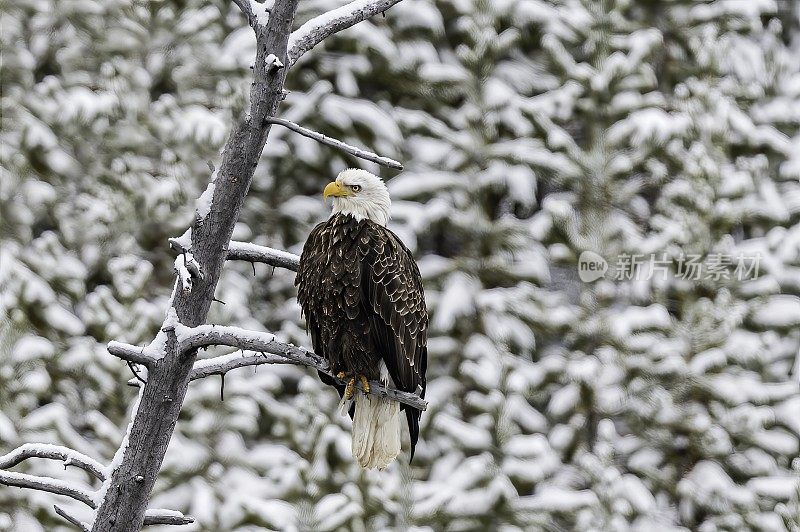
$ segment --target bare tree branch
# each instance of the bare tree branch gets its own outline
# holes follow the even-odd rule
[[[287,120],[280,118],[272,117],[266,119],[269,123],[281,125],[290,129],[302,135],[350,154],[359,158],[373,162],[391,168],[399,170],[403,170],[403,165],[399,162],[387,157],[380,156],[374,153],[363,150],[309,129]]]
[[[254,263],[254,262],[265,263],[277,267],[285,268],[293,271],[297,271],[299,264],[299,256],[288,252],[268,247],[245,242],[231,241],[229,245],[227,256],[227,260],[242,260]]]
[[[282,362],[270,357],[253,357],[248,364],[236,363],[230,355],[219,357],[218,361],[204,360],[196,362],[192,372],[193,376],[196,370],[198,377],[226,373],[226,366],[231,369],[248,365],[270,364],[281,362],[311,367],[334,378],[326,361],[311,351],[275,340],[274,335],[232,327],[209,325],[204,325],[193,328],[179,326],[178,333],[180,339],[179,348],[184,352],[213,345],[225,345],[261,353],[267,353],[284,358]],[[383,386],[380,382],[371,381],[369,394],[400,402],[421,410],[427,410],[427,403],[417,395]],[[362,389],[359,383],[357,388]]]
[[[226,260],[241,260],[253,263],[258,262],[295,271],[299,268],[299,256],[282,250],[254,244],[248,242],[230,241],[228,247]],[[187,253],[191,251],[191,240],[190,231],[177,238],[169,238],[170,247],[179,253]]]
[[[77,518],[71,515],[57,505],[54,505],[54,509],[57,514],[84,532],[89,532],[89,528]]]
[[[199,360],[194,365],[191,374],[191,380],[195,380],[215,375],[223,375],[232,370],[243,367],[254,366],[265,364],[284,364],[303,365],[299,362],[288,359],[282,356],[264,352],[236,352],[212,358]]]
[[[402,0],[355,0],[339,8],[332,10],[314,18],[304,24],[291,34],[288,45],[288,66],[290,67],[303,55],[326,38],[335,33],[339,32],[388,9]]]
[[[186,516],[180,512],[171,510],[159,509],[150,509],[145,512],[145,515],[143,525],[186,525],[194,522],[193,518]]]
[[[124,360],[132,362],[149,367],[153,365],[157,360],[156,358],[146,352],[146,348],[114,341],[110,341],[107,347],[108,352],[113,355]]]
[[[255,12],[252,0],[232,0],[242,12],[245,16],[247,20],[249,25],[254,29],[256,29],[260,23]]]
[[[80,468],[91,474],[101,481],[105,480],[104,466],[97,461],[88,456],[74,450],[61,446],[46,444],[25,444],[0,457],[0,469],[7,469],[16,465],[29,458],[43,458],[63,461],[65,466],[72,465]]]
[[[233,0],[233,1],[241,11],[245,15],[249,21],[254,17],[253,12],[251,7],[250,0]]]
[[[92,492],[74,485],[68,482],[48,477],[43,477],[21,473],[5,471],[0,471],[0,484],[14,487],[35,489],[41,491],[67,496],[85,504],[95,509],[97,505]]]
[[[190,374],[190,379],[195,380],[214,375],[223,375],[232,370],[242,367],[270,364],[282,364],[301,365],[310,367],[331,377],[341,384],[346,384],[331,373],[328,363],[318,355],[303,348],[277,341],[273,334],[248,330],[236,327],[212,325],[203,325],[191,328],[178,324],[175,330],[179,343],[178,350],[184,354],[192,352],[199,348],[220,345],[234,347],[243,351],[196,361]],[[411,393],[387,387],[377,381],[371,381],[369,394],[400,402],[423,411],[427,409],[427,402],[416,393]],[[139,386],[133,379],[127,382],[132,386]],[[360,383],[356,383],[356,388],[364,391]],[[131,350],[136,347],[128,346]]]

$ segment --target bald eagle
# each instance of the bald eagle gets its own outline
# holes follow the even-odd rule
[[[324,188],[324,198],[334,198],[331,218],[312,229],[303,249],[296,279],[299,303],[305,316],[315,352],[328,361],[332,373],[347,384],[343,386],[327,375],[320,373],[322,382],[336,387],[345,409],[353,419],[352,454],[362,467],[383,469],[401,452],[401,411],[405,411],[410,437],[410,458],[418,441],[420,410],[393,401],[355,391],[356,380],[368,391],[368,381],[381,381],[387,385],[408,392],[425,392],[426,382],[428,319],[420,273],[411,253],[396,235],[386,227],[391,203],[386,186],[380,178],[362,169],[347,169]]]

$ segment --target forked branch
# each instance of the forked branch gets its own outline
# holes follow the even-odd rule
[[[246,17],[249,25],[255,30],[267,23],[269,11],[265,3],[259,3],[254,0],[233,0],[233,1]]]
[[[305,53],[331,35],[348,28],[377,14],[384,12],[402,0],[355,0],[343,6],[325,13],[310,20],[292,33],[288,43],[288,66],[290,67]]]
[[[74,485],[72,483],[52,478],[7,471],[0,471],[0,483],[7,486],[33,489],[66,496],[83,503],[96,510],[97,504],[94,498],[94,492]]]
[[[16,465],[30,458],[42,458],[63,461],[65,466],[72,465],[82,469],[101,481],[106,481],[105,468],[97,461],[77,451],[61,446],[45,444],[25,444],[0,457],[0,484],[13,487],[34,489],[68,497],[83,503],[93,509],[97,509],[97,492],[78,486],[73,483],[53,478],[2,470]],[[193,522],[192,518],[184,515],[180,512],[162,509],[152,509],[145,512],[144,525],[185,525]],[[82,531],[89,531],[85,524],[62,508],[55,504],[54,509],[57,514]]]
[[[235,353],[196,361],[191,372],[191,381],[213,375],[223,375],[236,368],[269,364],[290,364],[310,367],[335,379],[341,384],[346,384],[332,374],[328,364],[323,358],[308,350],[276,340],[273,334],[228,326],[206,325],[191,328],[178,324],[175,329],[179,344],[179,351],[185,355],[201,348],[213,346],[228,346],[242,350],[241,354]],[[418,395],[387,387],[377,381],[371,381],[369,394],[400,402],[421,410],[427,410],[427,402]],[[119,347],[135,351],[135,347],[117,343]],[[363,387],[359,383],[355,386],[363,391]],[[132,381],[128,383],[136,386],[136,382]]]
[[[77,451],[61,446],[46,444],[23,444],[23,445],[0,457],[0,469],[7,469],[16,465],[30,458],[42,458],[62,461],[66,467],[70,465],[78,467],[89,473],[99,480],[104,482],[105,478],[104,467],[97,461]]]
[[[89,528],[82,522],[57,505],[54,506],[55,513],[63,518],[71,524],[75,526],[83,532],[89,532]]]

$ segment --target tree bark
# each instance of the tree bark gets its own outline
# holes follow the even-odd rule
[[[227,253],[227,247],[269,130],[266,119],[274,115],[282,99],[286,68],[276,68],[274,62],[266,63],[267,55],[273,54],[287,65],[287,44],[299,0],[276,0],[267,25],[256,27],[257,49],[249,112],[235,124],[226,144],[221,165],[216,178],[211,209],[205,216],[198,216],[192,228],[192,252],[201,269],[202,277],[194,279],[191,291],[187,293],[176,287],[172,306],[180,322],[190,327],[200,325],[205,321]],[[153,363],[127,438],[127,445],[118,452],[124,453],[101,491],[104,495],[91,528],[92,532],[135,532],[141,529],[150,493],[154,485],[181,409],[188,385],[196,351],[181,357],[174,331],[168,331],[164,357]]]

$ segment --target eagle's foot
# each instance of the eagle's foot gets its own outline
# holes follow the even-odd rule
[[[362,389],[365,394],[369,394],[370,390],[370,387],[368,379],[364,375],[360,375],[358,376],[360,383],[361,381]]]
[[[349,400],[353,397],[355,389],[355,377],[351,377],[347,383],[343,396],[345,400]]]
[[[361,382],[361,388],[367,395],[370,391],[370,386],[369,381],[365,375],[360,374],[354,375],[350,375],[342,371],[336,374],[337,379],[346,382],[346,385],[343,396],[344,400],[351,400],[356,390],[356,382]]]

